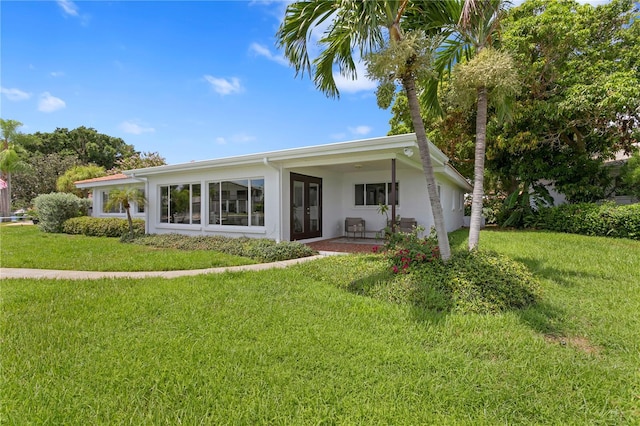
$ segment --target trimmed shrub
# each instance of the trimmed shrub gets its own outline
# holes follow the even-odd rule
[[[560,232],[573,233],[592,236],[605,236],[640,240],[640,204],[626,205],[618,205],[614,203],[595,204],[591,203],[581,203],[579,204],[567,204],[549,208],[541,209],[536,224],[537,228]]]
[[[162,248],[169,248],[183,250],[208,250],[246,257],[262,262],[273,262],[311,256],[316,253],[310,247],[298,242],[283,242],[277,243],[273,240],[246,238],[248,237],[233,238],[221,236],[191,236],[179,234],[153,234],[141,236],[129,242],[136,244]]]
[[[437,260],[420,263],[411,267],[407,274],[394,274],[390,271],[385,273],[379,272],[362,279],[351,282],[348,288],[355,293],[394,303],[409,304],[420,310],[440,312],[454,312],[466,314],[490,314],[515,309],[521,309],[536,303],[541,295],[541,287],[539,282],[523,264],[492,251],[455,251],[447,263]]]
[[[100,218],[83,216],[66,220],[63,225],[63,232],[69,234],[76,234],[89,236],[108,237],[121,237],[129,234],[128,222],[126,219],[118,218]],[[145,232],[145,222],[141,219],[133,219],[134,233],[137,235],[143,235]]]
[[[68,219],[84,215],[86,215],[91,202],[90,200],[80,198],[73,194],[65,193],[52,193],[40,195],[34,199],[34,206],[38,213],[40,229],[45,232],[56,233],[63,232],[63,223]]]

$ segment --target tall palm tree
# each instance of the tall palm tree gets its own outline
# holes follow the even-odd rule
[[[333,76],[334,64],[338,67],[341,74],[349,78],[357,78],[353,49],[359,50],[360,58],[383,50],[388,43],[401,43],[405,38],[405,33],[402,27],[407,14],[415,13],[414,4],[408,0],[371,1],[345,0],[308,0],[294,2],[287,7],[285,16],[276,35],[280,47],[284,48],[285,55],[296,70],[296,74],[304,75],[305,72],[312,76],[317,88],[330,97],[339,97],[339,92]],[[425,129],[422,119],[416,89],[416,68],[411,65],[418,59],[415,55],[406,56],[402,75],[397,76],[406,93],[426,181],[429,201],[433,214],[435,227],[442,258],[446,261],[450,256],[450,247],[441,203],[439,197]],[[328,26],[318,42],[321,50],[317,58],[311,61],[309,56],[308,45],[313,31],[328,22]],[[446,6],[448,0],[420,2],[423,7],[438,11]]]
[[[482,57],[489,61],[493,60],[495,56],[480,54],[487,49],[499,48],[501,19],[505,12],[506,0],[450,0],[455,3],[460,3],[461,7],[448,9],[458,14],[451,14],[441,29],[446,36],[442,44],[438,49],[438,57],[436,61],[436,69],[440,78],[450,74],[454,67],[461,68],[460,61],[464,59],[468,61]],[[474,181],[472,199],[472,207],[468,247],[471,251],[478,246],[482,215],[484,191],[484,169],[486,146],[486,132],[490,89],[494,88],[495,82],[505,88],[503,92],[506,97],[516,89],[515,74],[505,80],[501,77],[486,74],[471,84],[475,91],[476,107],[476,134],[474,164]],[[426,86],[424,100],[428,108],[433,112],[441,112],[437,97],[438,79],[432,79]],[[497,105],[504,114],[507,103]],[[414,20],[411,25],[420,24]],[[499,68],[499,72],[504,72],[504,68]]]
[[[130,212],[131,203],[142,204],[142,205],[146,204],[146,199],[144,193],[138,188],[128,186],[123,188],[111,190],[109,193],[109,197],[105,207],[108,211],[121,205],[125,209],[127,216],[130,237],[134,239],[134,231],[131,213]]]
[[[23,135],[16,130],[23,124],[15,120],[8,120],[0,118],[0,129],[2,133],[2,147],[0,150],[0,179],[2,180],[0,190],[0,217],[8,217],[11,212],[11,175],[26,168],[25,164],[20,158],[17,152],[16,142]]]

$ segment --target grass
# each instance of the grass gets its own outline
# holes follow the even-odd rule
[[[385,267],[376,256],[344,256],[327,258],[280,270],[165,279],[76,281],[3,280],[0,325],[2,368],[1,423],[16,424],[219,424],[486,424],[509,423],[546,424],[639,424],[640,414],[640,242],[549,233],[483,231],[480,245],[520,259],[543,280],[544,302],[525,311],[511,311],[498,315],[464,315],[418,311],[414,307],[388,303],[348,292],[352,280],[381,273]],[[462,232],[452,234],[454,247],[463,245],[466,235]]]
[[[36,226],[0,226],[0,266],[7,268],[24,268],[97,271],[156,271],[200,269],[241,265],[255,263],[252,259],[204,250],[187,251],[155,248],[120,243],[118,238],[94,237],[75,235],[43,233]]]

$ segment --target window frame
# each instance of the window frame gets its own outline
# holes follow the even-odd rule
[[[265,176],[260,176],[249,177],[229,178],[206,181],[206,215],[204,223],[205,227],[212,227],[222,229],[229,229],[235,227],[243,229],[264,229],[266,216],[265,207]],[[224,183],[243,186],[246,181],[246,188],[234,191],[228,186],[223,186]],[[228,222],[230,214],[234,216],[234,222]],[[217,186],[217,199],[214,200],[215,186]],[[216,210],[214,203],[219,203]],[[256,190],[261,192],[256,194]],[[226,214],[227,219],[223,218]]]

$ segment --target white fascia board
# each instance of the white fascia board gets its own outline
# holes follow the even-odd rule
[[[76,187],[81,189],[86,188],[93,188],[114,186],[131,185],[138,184],[142,185],[145,183],[140,179],[130,178],[122,179],[117,179],[101,181],[81,183],[74,184]]]

